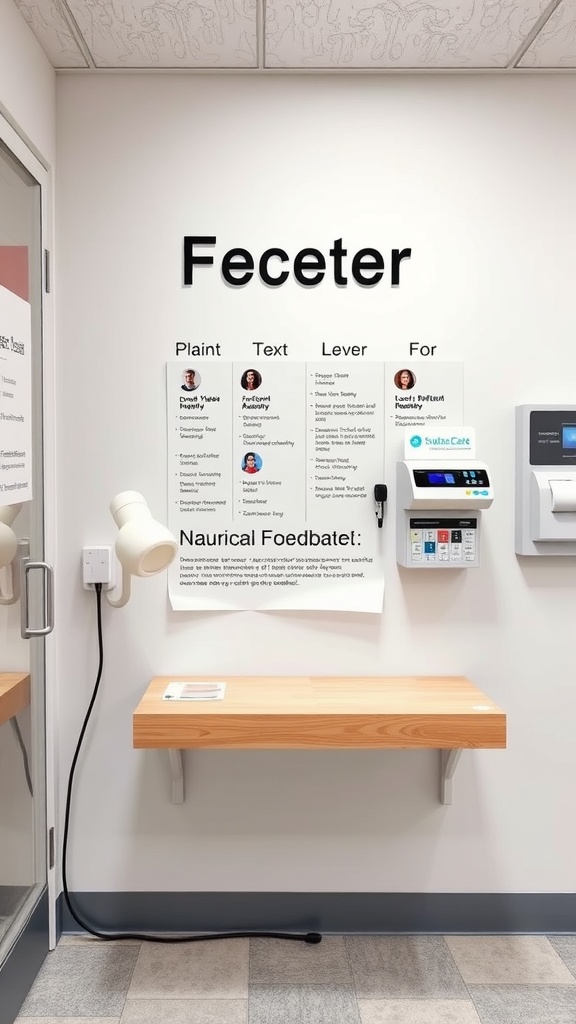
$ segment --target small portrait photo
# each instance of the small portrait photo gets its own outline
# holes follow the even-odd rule
[[[193,369],[188,368],[183,371],[181,390],[185,392],[191,392],[196,390],[201,384],[201,378],[199,372]]]
[[[410,390],[416,385],[416,378],[413,372],[409,369],[403,368],[396,373],[394,377],[394,385],[400,390]]]
[[[241,467],[244,473],[253,474],[259,472],[262,467],[262,459],[256,452],[247,452],[243,457]]]
[[[240,383],[243,389],[247,391],[254,391],[259,388],[262,382],[262,376],[256,369],[247,369],[242,375]]]

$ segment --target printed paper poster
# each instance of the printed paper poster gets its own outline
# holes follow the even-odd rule
[[[448,424],[461,424],[464,420],[463,395],[463,364],[458,362],[397,362],[385,364],[385,378],[386,432],[401,432],[398,439],[403,440],[405,428],[437,430]]]
[[[6,288],[0,285],[0,505],[8,505],[32,500],[32,462],[31,387],[31,309],[29,303]]]
[[[380,613],[383,601],[382,532],[377,527],[373,497],[374,485],[384,481],[384,364],[334,362],[330,364],[265,361],[254,363],[206,362],[167,364],[169,487],[169,525],[181,546],[169,573],[169,594],[174,609],[320,609]]]

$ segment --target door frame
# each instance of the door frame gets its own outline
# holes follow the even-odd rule
[[[54,294],[53,253],[54,192],[52,171],[49,165],[41,162],[14,128],[5,118],[0,109],[0,139],[38,183],[40,187],[42,270],[42,291],[43,423],[44,531],[44,559],[54,566],[56,558],[56,548],[55,439],[56,435]],[[45,640],[45,766],[46,788],[46,834],[44,838],[46,851],[49,937],[49,948],[54,949],[57,939],[56,909],[58,893],[58,860],[56,853],[58,844],[57,811],[58,805],[56,779],[57,767],[56,754],[56,650],[55,635],[53,631]],[[50,866],[49,834],[53,828],[54,865]],[[50,281],[46,280],[47,268],[45,252],[50,253]]]

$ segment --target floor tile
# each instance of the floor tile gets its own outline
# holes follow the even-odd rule
[[[480,1024],[478,1015],[472,1002],[460,1000],[359,1000],[360,1017],[362,1024]]]
[[[447,936],[446,942],[466,983],[494,985],[507,984],[576,984],[576,980],[555,951],[547,938],[543,936]]]
[[[93,947],[60,947],[48,955],[30,992],[20,1012],[21,1017],[120,1017],[138,954],[138,948],[110,948],[106,946]]]
[[[551,936],[549,940],[552,946],[575,977],[576,977],[576,936]]]
[[[233,999],[217,1000],[202,999],[192,1000],[170,999],[163,1000],[139,999],[127,999],[120,1024],[248,1024],[248,1000],[237,1000]]]
[[[325,937],[322,942],[316,945],[277,939],[261,939],[255,938],[250,940],[250,982],[269,985],[280,984],[296,985],[309,984],[350,984],[353,980],[343,936]]]
[[[246,999],[248,994],[249,939],[226,939],[222,940],[176,944],[142,943],[129,991],[130,998],[170,999]]]
[[[357,1002],[353,987],[349,985],[328,985],[315,984],[298,986],[283,986],[251,985],[249,999],[249,1024],[361,1024]]]
[[[358,999],[468,999],[467,991],[446,944],[441,936],[347,936],[345,942],[350,958]]]
[[[482,1024],[573,1024],[576,1020],[576,986],[553,985],[549,986],[532,985],[492,986],[470,986],[470,992]]]

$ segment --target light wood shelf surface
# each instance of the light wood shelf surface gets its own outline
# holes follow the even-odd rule
[[[223,676],[176,676],[156,677],[151,682],[133,716],[133,743],[135,748],[239,748],[263,749],[412,748],[504,748],[506,744],[506,717],[504,711],[465,677],[232,677]],[[226,682],[226,692],[223,701],[195,702],[162,701],[162,696],[169,682],[204,681]]]
[[[30,677],[28,673],[13,673],[0,673],[0,726],[8,721],[29,705],[30,701]]]

